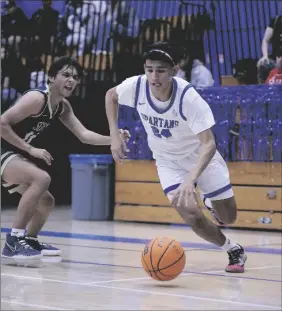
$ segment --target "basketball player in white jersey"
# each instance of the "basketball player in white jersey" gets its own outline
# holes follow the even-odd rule
[[[216,149],[214,137],[211,129],[215,123],[213,115],[209,106],[191,85],[183,79],[174,77],[179,69],[176,65],[178,61],[175,48],[164,42],[160,42],[153,45],[148,52],[144,54],[144,63],[145,75],[137,76],[129,78],[116,87],[109,90],[106,95],[106,111],[110,129],[111,143],[111,151],[116,162],[121,162],[126,156],[126,145],[119,137],[117,125],[118,115],[118,104],[130,106],[137,109],[148,137],[148,143],[154,157],[163,191],[187,224],[191,226],[194,232],[204,239],[220,247],[228,253],[230,261],[225,271],[239,273],[244,271],[244,264],[247,258],[243,248],[226,237],[216,225],[204,216],[197,204],[195,193],[195,183],[198,186],[204,199],[205,204],[218,224],[231,224],[236,221],[237,209],[226,163]]]
[[[18,206],[11,233],[7,233],[5,245],[2,252],[2,257],[17,259],[29,259],[38,258],[44,255],[59,255],[61,251],[53,246],[38,242],[37,236],[47,219],[54,205],[54,199],[48,190],[51,180],[50,176],[32,162],[34,158],[40,159],[51,165],[53,158],[47,150],[35,148],[34,143],[42,138],[41,133],[58,118],[82,143],[94,145],[110,145],[110,137],[101,135],[86,129],[76,117],[69,103],[65,98],[70,96],[82,76],[82,70],[77,61],[69,57],[61,57],[52,64],[48,74],[49,78],[47,91],[30,90],[23,94],[1,117],[1,181],[3,186],[7,188],[10,193],[19,192],[22,196]],[[129,136],[128,132],[120,131],[121,139],[125,139]]]

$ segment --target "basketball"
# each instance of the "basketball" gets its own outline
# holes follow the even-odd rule
[[[158,237],[150,241],[150,243],[146,245],[142,253],[141,261],[144,269],[149,276],[156,280],[161,281],[168,281],[176,278],[183,270],[185,266],[186,260],[185,252],[183,248],[179,242],[169,237]]]

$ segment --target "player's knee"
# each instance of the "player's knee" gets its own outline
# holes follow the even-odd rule
[[[192,211],[188,213],[186,223],[192,226],[194,226],[201,227],[202,221],[203,223],[203,218],[201,214],[197,211]]]
[[[233,224],[236,222],[237,216],[237,207],[236,202],[234,197],[227,199],[213,202],[213,205],[216,211],[218,217],[220,221],[227,225]]]
[[[44,207],[50,211],[52,210],[55,204],[55,200],[53,196],[48,192],[46,193],[42,196],[41,201],[42,205],[44,205]]]
[[[201,219],[202,217],[197,205],[193,203],[191,203],[187,206],[183,205],[177,205],[177,202],[174,202],[173,206],[175,207],[177,211],[187,224],[193,226],[197,224]]]
[[[234,224],[236,222],[237,216],[237,208],[233,209],[232,209],[230,213],[228,213],[226,219],[221,220],[226,224]]]
[[[46,172],[43,171],[41,172],[35,176],[34,181],[35,184],[42,190],[47,191],[49,187],[51,182],[51,178],[49,174]]]

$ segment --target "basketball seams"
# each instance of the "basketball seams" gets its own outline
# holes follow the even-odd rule
[[[157,264],[157,270],[161,270],[159,268],[159,263],[160,265],[161,260],[166,252],[170,246],[175,240],[173,240],[167,245],[166,249],[165,249],[160,257],[160,258]]]
[[[152,242],[151,244],[150,253],[150,261],[152,269],[152,271],[157,278],[157,279],[161,280],[157,275],[155,272],[154,265],[153,267],[152,255],[153,251],[152,253],[153,246],[155,242],[157,239],[156,237]]]
[[[185,265],[186,258],[184,250],[179,242],[174,239],[169,238],[169,240],[165,242],[163,241],[159,244],[160,237],[156,237],[158,238],[153,239],[146,248],[142,253],[141,259],[143,267],[149,276],[156,280],[163,281],[167,281],[171,280],[175,278],[182,272]],[[161,260],[165,260],[164,262],[167,266],[160,268]],[[179,250],[182,250],[182,255],[181,253],[179,258]],[[171,263],[171,259],[176,261]],[[163,272],[172,273],[170,274],[166,274]],[[154,267],[154,262],[156,264]],[[176,250],[174,251],[175,246]],[[164,247],[164,249],[161,248]],[[167,256],[164,255],[167,254]]]
[[[181,260],[185,254],[184,251],[182,255],[182,256],[174,262],[168,266],[167,266],[163,268],[157,270],[163,275],[165,276],[169,276],[171,275],[167,275],[161,272],[161,271],[166,269],[172,266]]]
[[[183,255],[182,253],[181,257],[179,257],[176,261],[169,265],[163,268],[157,270],[163,270],[168,268],[172,266],[176,263],[181,260],[181,259],[185,254],[183,251]]]

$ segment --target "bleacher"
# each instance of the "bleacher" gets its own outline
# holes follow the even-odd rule
[[[275,1],[227,1],[215,3],[214,1],[148,1],[118,1],[114,10],[107,1],[60,1],[53,1],[53,8],[57,11],[59,16],[56,34],[48,51],[44,51],[37,55],[41,60],[43,65],[42,70],[46,73],[54,57],[62,55],[72,55],[79,58],[80,62],[88,73],[87,78],[91,80],[120,82],[123,77],[138,74],[142,67],[141,56],[146,46],[150,43],[157,40],[166,40],[179,43],[189,50],[195,44],[199,46],[207,67],[211,70],[216,86],[236,84],[236,80],[232,79],[233,67],[238,60],[250,58],[257,59],[261,56],[260,43],[263,33],[271,18],[277,14],[279,9],[279,3]],[[35,53],[34,29],[30,29],[22,38],[20,45],[20,56],[23,64],[26,64],[31,52]],[[35,11],[41,7],[41,1],[16,1],[18,7],[22,9],[30,21]],[[4,32],[2,28],[2,53],[7,51],[6,46],[8,42],[3,42]],[[266,3],[269,8],[261,20],[261,13]],[[252,19],[246,17],[247,9],[252,11]],[[6,14],[2,1],[2,16]],[[6,62],[4,57],[1,62]]]

